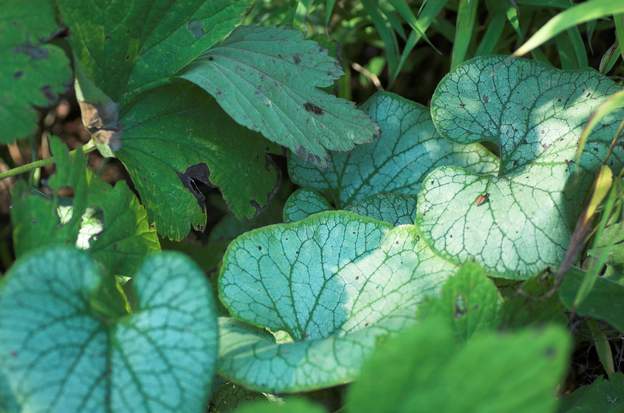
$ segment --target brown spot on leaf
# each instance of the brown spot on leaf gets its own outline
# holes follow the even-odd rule
[[[198,164],[192,165],[187,168],[184,173],[178,173],[178,176],[185,187],[194,195],[202,209],[205,209],[206,205],[206,197],[204,193],[206,189],[214,187],[209,179],[210,172],[208,166],[204,163],[200,163]]]
[[[306,102],[303,106],[306,111],[314,114],[320,116],[324,114],[324,110],[320,107],[310,102]]]
[[[293,60],[296,65],[300,64],[301,62],[301,58],[299,54],[295,54],[293,57]]]
[[[31,59],[35,60],[44,59],[48,57],[48,51],[44,48],[37,46],[35,46],[29,43],[25,43],[16,47],[14,50],[17,53],[22,53],[28,55]]]
[[[13,79],[18,79],[22,77],[23,75],[23,71],[19,70],[15,72],[13,76],[15,78]]]
[[[486,95],[484,95],[483,98],[483,102],[487,104],[488,102],[489,104],[489,97]]]

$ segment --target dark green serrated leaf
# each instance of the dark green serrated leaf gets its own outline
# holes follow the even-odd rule
[[[148,224],[146,211],[124,181],[119,182],[113,187],[102,181],[88,169],[85,156],[80,150],[70,154],[66,146],[56,138],[52,138],[51,143],[52,152],[56,161],[56,172],[50,179],[49,185],[53,193],[49,196],[33,190],[24,184],[17,185],[12,194],[13,206],[11,212],[14,245],[17,257],[40,247],[52,245],[73,245],[86,250],[103,265],[110,274],[130,276],[134,274],[146,255],[160,249],[155,229]]]
[[[70,44],[83,72],[99,89],[121,107],[138,93],[169,81],[174,75],[214,45],[223,39],[239,24],[250,4],[251,0],[190,0],[180,1],[158,0],[141,0],[111,1],[96,5],[80,0],[57,0],[62,19],[70,30]],[[85,96],[86,100],[94,103],[91,96]]]
[[[203,413],[205,409],[217,355],[217,328],[210,288],[202,272],[189,260],[180,254],[164,253],[148,257],[131,283],[136,305],[131,314],[124,314],[106,306],[101,294],[102,290],[112,279],[99,273],[96,264],[84,253],[68,247],[53,247],[35,252],[20,260],[13,266],[0,290],[0,362],[22,411],[72,413],[140,412]]]
[[[273,146],[255,133],[234,123],[219,107],[212,98],[188,82],[180,81],[176,84],[147,93],[124,113],[121,119],[123,127],[122,147],[115,154],[124,164],[133,180],[150,217],[155,223],[159,233],[172,239],[179,240],[186,236],[192,228],[203,228],[206,222],[205,188],[212,186],[218,186],[229,207],[239,218],[251,218],[268,203],[277,186],[278,171],[266,154],[274,150]]]
[[[36,131],[38,120],[37,107],[48,107],[55,103],[59,97],[71,84],[71,72],[69,61],[62,49],[47,43],[61,30],[56,20],[52,0],[3,0],[2,5],[2,22],[0,26],[0,99],[0,143],[10,143],[17,139],[28,137]]]
[[[434,249],[450,259],[460,262],[475,260],[499,276],[514,279],[526,279],[550,267],[556,267],[563,258],[570,238],[571,226],[576,220],[592,175],[606,157],[623,112],[614,112],[593,131],[579,165],[574,164],[577,140],[589,116],[610,95],[620,89],[613,81],[593,70],[561,71],[538,62],[501,56],[475,58],[465,63],[444,78],[437,88],[432,101],[432,116],[435,126],[442,136],[454,142],[466,144],[485,141],[499,146],[501,161],[499,174],[477,174],[459,167],[440,167],[428,175],[418,199],[419,224]],[[624,148],[616,147],[609,159],[609,165],[616,167],[623,164]],[[576,182],[567,182],[573,175]]]
[[[376,134],[376,127],[366,114],[356,109],[352,103],[329,94],[320,89],[331,86],[334,80],[343,75],[341,65],[314,41],[305,40],[299,31],[283,29],[250,26],[238,28],[223,42],[210,50],[180,76],[197,84],[213,96],[225,111],[240,124],[261,133],[270,140],[287,147],[297,155],[320,164],[326,163],[327,150],[347,151],[357,144],[370,142]]]

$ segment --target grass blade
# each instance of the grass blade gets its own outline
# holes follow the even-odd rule
[[[577,25],[588,21],[615,14],[624,13],[624,2],[611,0],[591,0],[572,7],[560,13],[551,19],[522,45],[521,47],[514,52],[514,56],[522,56],[549,40],[553,38],[565,30]]]
[[[457,15],[457,20],[455,37],[451,60],[451,71],[465,60],[472,37],[475,30],[476,16],[478,5],[478,0],[460,0]]]

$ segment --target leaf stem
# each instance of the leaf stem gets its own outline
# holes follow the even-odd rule
[[[4,172],[0,173],[0,180],[1,180],[24,173],[28,172],[34,169],[50,165],[55,163],[54,157],[50,157],[48,158],[39,160],[28,163],[8,170]],[[86,154],[93,151],[97,148],[96,147],[93,141],[89,141],[89,142],[82,146],[71,151],[72,154],[79,150]]]

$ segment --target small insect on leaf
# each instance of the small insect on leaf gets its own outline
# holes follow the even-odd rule
[[[480,206],[489,201],[489,193],[483,193],[485,194],[481,194],[476,197],[474,203],[476,206]]]

